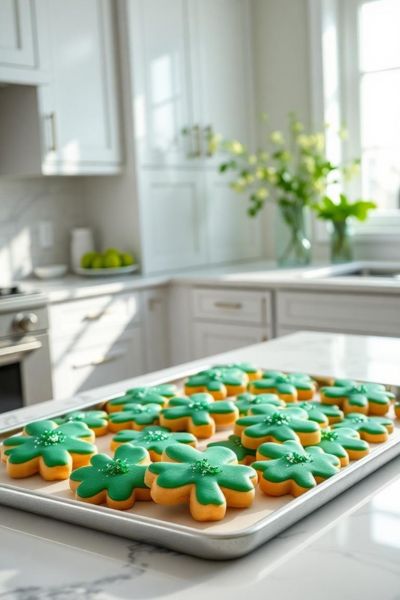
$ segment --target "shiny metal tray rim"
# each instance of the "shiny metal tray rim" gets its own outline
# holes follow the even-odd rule
[[[11,507],[46,516],[138,541],[154,544],[206,559],[222,560],[236,558],[247,554],[329,501],[400,454],[400,440],[390,439],[375,448],[374,452],[352,463],[333,477],[261,519],[246,529],[222,533],[203,531],[186,526],[131,513],[123,513],[101,506],[92,507],[75,500],[49,496],[42,492],[20,489],[14,485],[3,484],[0,488],[0,503]],[[74,405],[73,410],[98,407],[118,395],[114,394],[108,397],[88,398]],[[19,422],[17,426],[0,429],[0,435],[12,434],[30,421],[31,419]],[[179,381],[188,375],[184,374],[171,380],[164,379],[155,381],[152,385],[169,382]],[[54,418],[68,411],[59,409],[55,411],[49,411],[45,418]]]

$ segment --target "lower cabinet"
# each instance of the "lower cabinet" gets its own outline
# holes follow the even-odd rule
[[[237,325],[209,323],[196,323],[194,326],[194,358],[200,358],[236,349],[261,342],[266,341],[272,337],[268,329],[264,329],[261,327],[256,327]]]

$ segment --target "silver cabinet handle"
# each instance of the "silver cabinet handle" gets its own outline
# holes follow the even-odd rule
[[[215,154],[215,150],[212,149],[211,143],[214,137],[214,133],[213,126],[209,125],[204,128],[204,135],[206,143],[206,155],[207,157],[211,157]]]
[[[194,125],[192,129],[192,133],[194,142],[194,149],[193,156],[196,158],[200,158],[202,155],[202,134],[201,127],[198,125]]]
[[[49,151],[54,151],[54,153],[57,149],[57,135],[56,118],[56,114],[55,112],[51,112],[45,117],[48,122],[49,122],[51,135],[51,143],[49,147]]]
[[[242,308],[242,303],[241,303],[217,301],[213,303],[216,308],[230,309],[237,310],[238,310]]]
[[[83,368],[100,366],[100,365],[112,362],[124,356],[124,353],[115,354],[106,356],[102,356],[96,359],[89,361],[85,363],[81,363],[73,364],[72,368],[76,370]]]

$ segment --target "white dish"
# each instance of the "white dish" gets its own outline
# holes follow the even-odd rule
[[[74,272],[78,274],[87,277],[107,277],[120,275],[132,273],[138,270],[139,266],[137,265],[132,265],[128,266],[115,268],[102,268],[98,269],[77,267]]]
[[[68,268],[66,264],[62,264],[50,265],[38,267],[34,268],[34,273],[37,278],[42,279],[48,279],[59,278],[64,277]]]

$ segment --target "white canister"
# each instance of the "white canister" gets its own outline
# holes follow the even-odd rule
[[[71,245],[70,249],[71,259],[71,267],[73,272],[76,272],[80,265],[81,258],[85,253],[94,251],[94,239],[92,230],[89,228],[76,228],[71,231]]]

